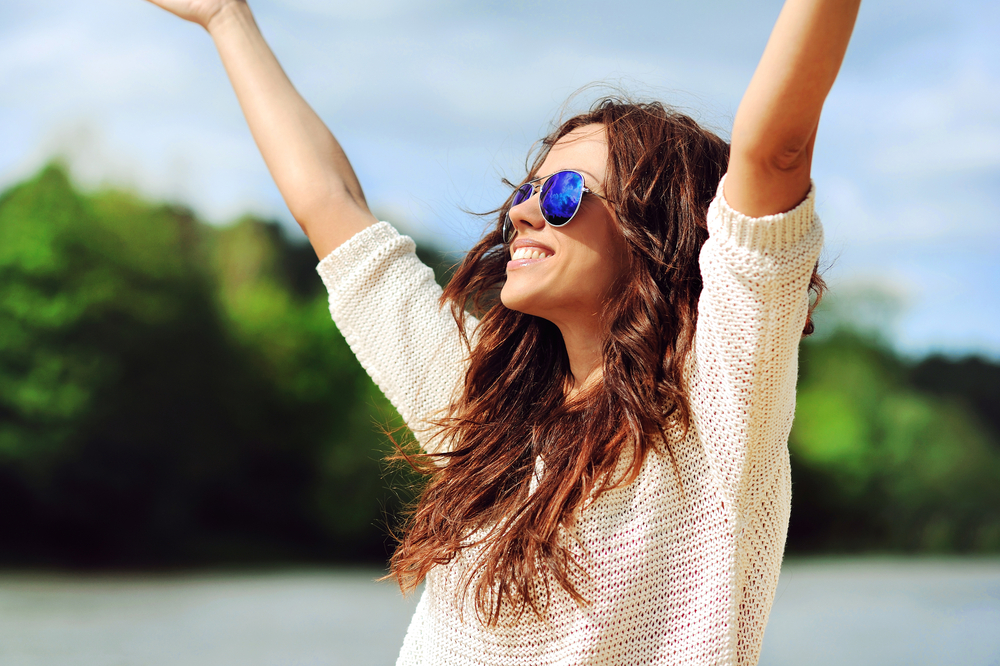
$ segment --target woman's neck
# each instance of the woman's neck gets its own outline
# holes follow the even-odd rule
[[[567,388],[567,398],[570,398],[600,381],[603,375],[603,328],[598,317],[592,317],[587,320],[574,322],[570,324],[556,324],[562,335],[569,362],[571,375]]]

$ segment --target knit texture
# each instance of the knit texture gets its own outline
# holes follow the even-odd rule
[[[723,200],[722,183],[708,213],[709,238],[699,257],[704,284],[693,350],[685,365],[692,421],[686,435],[679,429],[668,432],[679,475],[668,456],[651,452],[633,483],[603,493],[586,504],[566,541],[589,574],[575,583],[590,603],[580,606],[555,583],[545,617],[505,612],[496,627],[487,627],[476,618],[471,592],[463,599],[463,577],[478,554],[473,548],[431,571],[399,656],[398,666],[696,664],[756,664],[778,578],[790,512],[790,473],[787,440],[793,419],[798,346],[808,309],[808,283],[822,244],[822,232],[814,210],[814,189],[798,207],[783,214],[752,219],[735,211]],[[328,288],[332,316],[358,358],[428,451],[448,445],[432,439],[427,421],[447,408],[458,394],[467,360],[450,312],[437,306],[441,292],[430,270],[416,259],[413,241],[383,222],[365,229],[320,262],[318,270]]]

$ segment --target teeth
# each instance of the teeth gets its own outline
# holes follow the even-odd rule
[[[545,258],[550,254],[537,248],[529,247],[521,247],[514,251],[512,255],[512,260],[532,259]]]

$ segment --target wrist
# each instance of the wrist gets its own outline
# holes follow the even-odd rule
[[[249,6],[245,0],[227,0],[222,3],[210,17],[205,21],[203,26],[210,35],[214,36],[228,25],[243,18],[244,19],[251,16]]]

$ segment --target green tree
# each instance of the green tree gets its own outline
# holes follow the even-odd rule
[[[77,193],[57,165],[0,196],[0,500],[13,509],[0,518],[5,537],[0,555],[8,560],[107,565],[250,560],[265,558],[382,559],[385,555],[384,513],[394,514],[400,504],[381,479],[381,459],[388,448],[372,421],[391,422],[395,414],[371,384],[331,322],[319,288],[304,286],[302,265],[308,254],[287,242],[274,226],[248,219],[222,231],[200,224],[185,210],[148,204],[124,192]]]
[[[928,392],[912,382],[912,368],[878,340],[843,327],[827,339],[803,343],[796,416],[790,443],[793,466],[793,515],[788,546],[793,550],[1000,551],[1000,450],[995,433],[976,410],[959,395]]]

